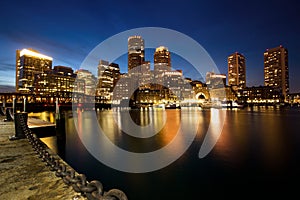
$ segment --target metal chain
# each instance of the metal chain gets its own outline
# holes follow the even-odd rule
[[[61,163],[59,159],[55,158],[47,149],[45,144],[38,138],[34,135],[32,131],[28,128],[27,123],[24,118],[24,115],[18,115],[15,120],[19,120],[21,129],[29,142],[32,146],[34,150],[46,165],[49,166],[50,170],[55,172],[55,175],[62,178],[65,184],[73,187],[74,191],[80,193],[89,200],[128,200],[128,199],[124,192],[120,190],[116,189],[112,189],[107,192],[104,192],[102,183],[100,181],[96,180],[89,182],[84,174],[76,174],[75,170],[70,167],[64,163]]]

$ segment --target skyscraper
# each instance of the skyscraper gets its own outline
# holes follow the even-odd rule
[[[157,48],[156,49],[154,55],[154,70],[160,70],[160,68],[162,68],[166,70],[171,70],[171,57],[170,52],[169,52],[167,47],[161,46]]]
[[[288,62],[288,53],[287,49],[281,46],[278,47],[270,49],[269,50],[268,48],[264,54],[264,82],[265,86],[270,86],[279,91],[283,96],[285,100],[289,91],[289,83]]]
[[[107,103],[111,101],[112,99],[112,95],[114,87],[119,79],[120,73],[119,65],[114,63],[109,64],[109,62],[108,61],[100,60],[98,67],[98,77],[97,94],[100,98],[100,102],[103,103]]]
[[[164,72],[171,71],[171,57],[170,52],[169,52],[167,47],[161,46],[157,48],[156,49],[154,55],[154,77],[157,84],[158,84],[156,89],[162,89],[163,79]]]
[[[24,49],[22,50],[17,50],[16,53],[16,90],[17,92],[26,93],[33,93],[34,91],[34,81],[35,75],[39,74],[52,69],[52,58],[48,56],[39,53],[38,51],[30,49]]]
[[[236,90],[239,89],[244,89],[246,86],[246,68],[245,57],[241,54],[237,52],[232,54],[228,57],[228,85],[234,87],[232,88]]]
[[[139,66],[145,61],[144,48],[144,41],[141,36],[132,36],[128,38],[128,72],[134,68]]]

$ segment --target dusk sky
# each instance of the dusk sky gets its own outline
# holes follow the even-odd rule
[[[0,2],[0,19],[1,23],[0,30],[0,85],[15,85],[15,54],[17,49],[32,48],[43,54],[53,57],[53,66],[58,65],[70,66],[74,69],[78,69],[85,58],[99,43],[116,34],[130,29],[142,27],[161,27],[178,31],[192,38],[205,48],[215,62],[220,71],[227,74],[227,57],[234,52],[241,52],[246,58],[247,86],[256,86],[264,84],[263,71],[263,54],[266,49],[282,45],[289,50],[289,63],[290,85],[291,92],[300,92],[300,2],[295,0],[256,1],[218,1],[214,0],[204,1],[178,1],[174,0],[154,1],[124,1],[82,0],[64,1],[60,0],[42,1],[9,1],[5,0]],[[173,67],[177,69],[181,68],[186,76],[190,76],[189,71],[182,64],[172,63]],[[127,62],[121,59],[119,64],[122,72],[127,72]],[[147,53],[146,60],[153,61],[153,55]],[[99,60],[103,58],[99,54]],[[144,42],[147,48],[147,41]]]

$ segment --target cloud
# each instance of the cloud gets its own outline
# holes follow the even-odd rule
[[[62,62],[68,65],[73,68],[79,68],[79,66],[85,57],[94,46],[91,45],[91,42],[86,41],[84,35],[73,34],[73,35],[64,34],[59,35],[58,31],[52,31],[56,38],[50,39],[48,34],[35,34],[24,31],[21,33],[12,31],[8,31],[0,33],[5,40],[15,43],[19,49],[26,48],[31,48],[35,49],[39,51],[43,54],[53,57],[53,62],[59,65],[61,64],[56,62]],[[0,62],[0,67],[2,64],[0,60]]]
[[[0,71],[15,71],[16,65],[11,63],[1,62],[0,63]]]

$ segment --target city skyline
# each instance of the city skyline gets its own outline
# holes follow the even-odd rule
[[[163,46],[158,46],[152,56],[155,59],[152,67],[150,61],[145,61],[145,53],[148,51],[144,51],[144,39],[140,36],[135,35],[128,38],[128,71],[121,71],[119,68],[119,64],[103,60],[100,57],[98,66],[94,66],[99,70],[95,75],[87,69],[82,68],[78,69],[75,73],[82,71],[84,71],[96,77],[100,78],[99,69],[99,65],[108,66],[113,66],[118,68],[120,73],[127,76],[131,70],[139,66],[144,67],[148,66],[148,71],[157,72],[155,73],[173,70],[181,72],[184,78],[190,79],[195,81],[202,81],[197,79],[193,79],[185,76],[182,69],[171,69],[171,55],[167,47]],[[24,88],[23,80],[25,77],[27,87],[32,88],[34,87],[33,80],[30,80],[31,74],[27,75],[27,71],[31,73],[32,69],[36,73],[40,73],[44,72],[43,67],[46,71],[52,68],[52,62],[56,59],[49,56],[42,54],[36,50],[30,48],[28,49],[16,50],[16,83],[15,88],[18,93],[29,88]],[[254,87],[252,86],[246,85],[245,81],[247,68],[246,65],[246,59],[241,53],[236,52],[228,56],[228,69],[227,73],[221,74],[216,74],[216,78],[218,76],[224,76],[224,85],[232,86],[233,90],[244,89],[247,87]],[[284,70],[284,74],[288,74],[287,75],[287,79],[283,81],[287,81],[287,90],[284,89],[284,96],[289,93],[289,88],[288,84],[289,80],[288,71],[288,57],[284,53],[285,51],[287,55],[287,49],[280,45],[281,46],[269,49],[268,48],[264,54],[265,59],[264,66],[265,64],[264,77],[264,86],[269,86],[268,81],[269,83],[268,75],[266,75],[266,63],[271,63],[267,65],[278,67],[276,63],[287,67],[287,73]],[[37,63],[37,69],[28,68],[23,65],[26,63]],[[202,83],[207,84],[207,80],[208,74],[215,74],[213,71],[206,71],[206,77],[203,78]],[[280,79],[275,80],[276,84],[270,85],[274,87],[281,86],[281,78],[277,77]],[[133,42],[134,46],[132,49],[130,39],[138,39],[137,42]],[[59,67],[70,68],[73,72],[73,67],[58,65],[53,68]],[[284,56],[284,57],[277,60],[277,51],[279,51],[279,55]],[[20,78],[20,69],[24,70]],[[266,57],[270,51],[270,58],[267,59]],[[274,69],[267,73],[274,74]],[[136,48],[139,50],[143,50],[139,52],[136,52]],[[21,90],[17,89],[22,86]],[[141,74],[147,73],[145,71]],[[157,79],[156,74],[154,77]],[[28,82],[32,81],[29,85]],[[162,80],[162,77],[158,78]],[[23,59],[19,58],[23,57]],[[28,80],[28,76],[30,76]],[[287,63],[280,63],[285,62]]]
[[[266,49],[284,45],[289,51],[290,92],[300,92],[300,80],[296,77],[300,76],[300,59],[297,55],[300,45],[298,37],[299,29],[297,25],[298,18],[297,11],[300,3],[293,1],[284,3],[277,1],[269,2],[259,2],[243,3],[243,9],[240,9],[238,4],[231,2],[195,2],[189,3],[163,2],[164,6],[158,7],[150,2],[141,3],[141,5],[122,2],[118,3],[100,2],[95,1],[90,3],[76,1],[71,4],[64,4],[55,1],[51,1],[42,6],[34,2],[20,2],[16,5],[10,2],[0,2],[1,6],[4,10],[1,14],[1,31],[0,38],[2,42],[0,53],[0,85],[15,85],[15,50],[30,47],[55,58],[53,66],[58,65],[68,66],[78,70],[81,63],[91,50],[102,41],[113,35],[126,30],[138,27],[152,26],[169,28],[183,33],[193,38],[205,48],[215,62],[221,73],[227,73],[227,57],[234,52],[238,51],[246,57],[247,63],[247,86],[253,86],[264,85],[264,59],[263,55]],[[173,58],[172,67],[176,69],[183,69],[183,73],[188,77],[193,78],[185,68]],[[126,57],[119,62],[121,71],[125,71],[127,62]],[[153,52],[148,51],[144,56],[153,63]],[[165,20],[157,15],[160,11],[170,20]],[[186,13],[181,15],[175,13]],[[101,12],[97,9],[101,7]],[[279,13],[275,15],[271,13]]]

